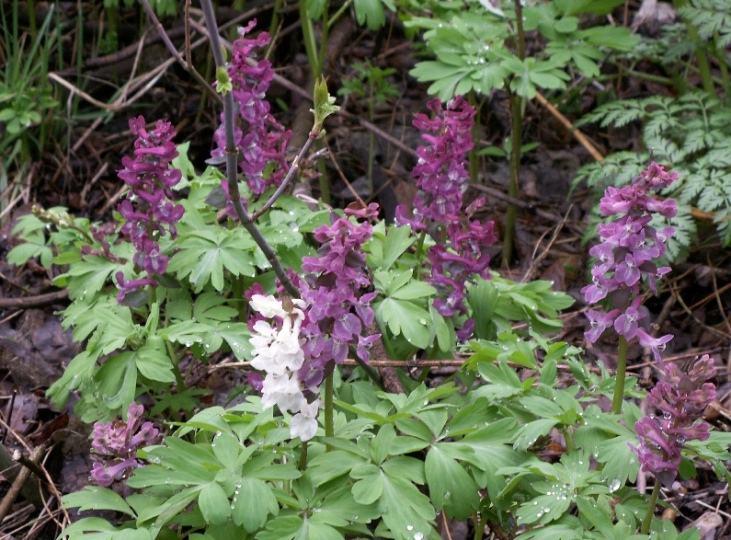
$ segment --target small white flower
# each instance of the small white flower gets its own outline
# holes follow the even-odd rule
[[[295,412],[299,411],[305,399],[301,391],[300,386],[295,373],[287,372],[281,375],[270,373],[267,374],[263,382],[262,393],[262,405],[264,409],[269,408],[276,404],[280,410],[285,411]]]
[[[271,295],[264,296],[264,295],[255,294],[252,297],[250,304],[252,309],[256,311],[266,318],[279,317],[283,318],[287,316],[287,313],[282,306],[282,303]]]
[[[317,418],[320,406],[320,400],[318,399],[309,404],[305,402],[301,405],[300,412],[294,416],[290,422],[290,434],[292,438],[299,437],[303,441],[310,440],[316,433],[318,426]]]

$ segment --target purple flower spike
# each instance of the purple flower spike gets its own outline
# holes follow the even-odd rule
[[[116,481],[123,480],[131,470],[141,466],[142,462],[136,458],[138,449],[154,444],[157,440],[160,431],[150,422],[141,423],[141,417],[144,410],[143,406],[132,402],[129,407],[126,422],[117,420],[107,423],[96,422],[93,428],[91,448],[104,460],[94,464],[91,475],[97,484],[104,487],[108,487]]]
[[[665,242],[674,232],[673,227],[666,227],[659,231],[650,225],[654,213],[670,218],[676,214],[676,202],[670,198],[661,202],[649,195],[650,191],[667,187],[678,178],[677,173],[670,173],[662,166],[653,162],[634,179],[630,185],[619,188],[608,187],[600,203],[600,212],[606,216],[618,216],[614,222],[599,225],[598,231],[601,243],[591,248],[589,254],[597,258],[592,273],[592,284],[585,286],[582,291],[586,303],[591,304],[607,299],[612,308],[608,313],[597,310],[587,311],[592,326],[585,334],[588,343],[594,343],[606,328],[613,327],[616,332],[628,340],[637,337],[641,345],[651,349],[657,361],[661,363],[660,351],[672,337],[652,338],[642,327],[641,321],[647,318],[647,310],[641,306],[640,285],[644,277],[652,291],[656,292],[656,279],[670,271],[667,267],[658,268],[655,261],[665,255],[666,249]]]
[[[467,155],[473,145],[471,133],[474,122],[475,110],[463,97],[459,96],[447,103],[444,109],[439,98],[429,102],[427,106],[434,114],[433,118],[419,113],[412,124],[423,132],[422,137],[428,144],[417,149],[418,161],[412,173],[420,190],[414,200],[412,217],[407,217],[405,209],[399,205],[396,211],[396,222],[401,225],[409,224],[414,231],[427,230],[437,242],[427,253],[431,268],[430,282],[441,294],[434,302],[434,306],[441,315],[448,317],[467,314],[465,302],[467,285],[474,276],[490,279],[489,267],[490,257],[486,249],[497,240],[493,222],[482,223],[471,219],[473,213],[484,204],[484,199],[477,199],[464,210],[463,195],[468,186]],[[474,321],[467,319],[458,333],[460,339],[468,339],[474,331]]]
[[[144,117],[140,116],[130,120],[129,124],[133,134],[138,137],[134,145],[134,160],[126,156],[122,159],[123,169],[118,171],[118,177],[130,186],[130,196],[118,205],[118,210],[126,221],[120,231],[133,245],[136,249],[133,261],[151,277],[137,280],[124,281],[118,277],[120,291],[118,297],[118,302],[122,303],[126,295],[146,285],[156,283],[152,276],[164,274],[167,268],[168,258],[160,252],[158,239],[168,234],[174,239],[177,235],[175,224],[183,217],[184,209],[182,205],[175,205],[172,201],[173,196],[172,188],[181,180],[182,171],[170,167],[170,163],[178,154],[173,139],[175,132],[170,122],[159,120],[154,130],[147,131]]]
[[[285,129],[270,112],[270,106],[264,97],[275,74],[271,64],[268,60],[260,60],[254,65],[249,65],[249,59],[253,57],[254,49],[265,46],[271,41],[268,32],[262,32],[255,38],[246,37],[256,25],[255,19],[244,28],[239,29],[239,38],[234,42],[233,55],[228,65],[227,70],[233,86],[232,94],[238,109],[235,132],[235,140],[239,153],[239,167],[254,195],[261,195],[268,187],[280,185],[289,168],[285,155],[285,151],[292,132]],[[222,113],[220,126],[213,135],[217,146],[212,152],[212,159],[221,160],[225,157],[225,135]],[[235,217],[235,213],[229,202],[228,213],[230,217]],[[228,195],[228,185],[224,179],[222,187]]]
[[[663,378],[647,396],[647,405],[653,412],[660,412],[659,416],[651,415],[643,418],[635,424],[635,430],[639,440],[639,446],[628,445],[638,456],[643,471],[653,473],[664,486],[669,487],[676,480],[683,446],[689,440],[706,441],[710,435],[710,427],[702,418],[703,411],[716,397],[715,385],[708,381],[715,376],[716,370],[709,355],[695,359],[688,370],[684,372],[674,364],[665,365]]]
[[[303,325],[303,333],[306,337],[303,347],[306,359],[297,376],[310,391],[315,391],[321,382],[325,372],[333,363],[340,364],[346,359],[351,345],[356,348],[356,353],[361,360],[369,361],[369,348],[381,335],[376,334],[363,337],[363,333],[376,319],[370,304],[378,293],[365,291],[370,285],[370,278],[362,247],[372,236],[372,226],[368,220],[356,224],[346,217],[337,218],[333,215],[334,222],[330,225],[322,225],[314,231],[314,238],[322,244],[317,256],[303,258],[302,269],[308,273],[303,284],[303,298],[309,307],[306,321]],[[369,219],[377,216],[378,205],[372,204],[366,208],[357,210],[345,210],[347,215]]]

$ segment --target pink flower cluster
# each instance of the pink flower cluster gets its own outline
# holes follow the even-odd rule
[[[150,422],[140,423],[144,407],[133,402],[129,406],[126,422],[118,420],[107,423],[96,422],[93,429],[92,440],[92,450],[105,459],[103,463],[95,462],[90,476],[99,486],[108,487],[115,481],[123,480],[131,470],[141,466],[141,462],[136,457],[138,449],[154,444],[157,440],[160,431]]]
[[[369,358],[369,346],[379,338],[380,334],[364,336],[365,330],[374,323],[374,313],[369,303],[376,297],[377,292],[367,292],[370,280],[362,246],[372,236],[372,225],[366,220],[377,217],[378,204],[372,203],[368,208],[358,211],[346,209],[345,214],[367,219],[359,224],[354,223],[347,217],[337,218],[330,226],[324,225],[314,231],[314,238],[322,244],[317,257],[303,257],[302,271],[308,272],[303,289],[303,298],[309,307],[302,333],[307,337],[304,346],[306,360],[299,372],[299,378],[307,388],[314,389],[319,386],[327,369],[331,369],[334,363],[342,363],[347,357],[350,345],[355,346],[358,357],[367,362]]]
[[[250,39],[245,37],[257,23],[254,19],[244,28],[239,29],[240,37],[234,42],[232,58],[228,65],[227,71],[233,86],[232,93],[239,110],[236,118],[235,139],[239,154],[239,166],[252,192],[256,195],[261,195],[269,186],[279,186],[290,166],[285,158],[285,150],[291,135],[270,113],[270,104],[264,99],[274,74],[271,62],[262,59],[252,66],[248,62],[255,48],[265,46],[271,41],[268,32],[261,32],[256,38]],[[226,146],[222,115],[222,124],[216,131],[213,137],[218,147],[211,152],[215,163],[224,159]],[[228,184],[224,181],[221,186],[228,194]],[[231,208],[230,215],[235,215]]]
[[[173,138],[176,134],[170,122],[159,120],[154,130],[147,131],[144,117],[140,116],[130,120],[129,124],[133,134],[138,137],[134,144],[134,159],[127,156],[122,158],[123,169],[118,171],[118,177],[130,186],[130,196],[119,204],[119,212],[126,221],[121,229],[121,233],[126,236],[135,248],[134,262],[151,277],[126,282],[121,271],[116,276],[120,290],[118,301],[122,302],[127,294],[145,285],[155,285],[156,281],[151,276],[165,274],[169,259],[161,253],[158,239],[168,233],[175,239],[177,233],[175,225],[183,216],[184,208],[172,202],[172,188],[180,181],[182,174],[180,170],[170,167],[170,163],[178,154]]]
[[[651,348],[657,361],[661,362],[659,351],[673,338],[670,334],[654,339],[640,325],[640,321],[648,316],[648,311],[640,304],[639,285],[644,276],[652,291],[656,292],[655,279],[671,271],[669,267],[658,267],[656,263],[666,252],[665,241],[675,232],[671,226],[658,230],[649,224],[655,213],[667,218],[676,216],[676,204],[673,199],[657,200],[649,192],[669,186],[678,178],[678,174],[669,172],[662,166],[653,162],[635,178],[630,185],[620,188],[608,187],[600,203],[600,211],[605,216],[620,215],[616,221],[598,226],[601,242],[588,252],[598,259],[592,271],[592,283],[582,289],[586,303],[595,303],[607,298],[612,306],[611,311],[589,310],[587,314],[592,326],[586,334],[587,342],[594,343],[608,327],[613,327],[616,332],[628,339],[638,338],[640,345]]]
[[[702,415],[705,409],[716,397],[715,385],[708,381],[714,377],[716,369],[708,354],[695,359],[687,370],[682,370],[674,364],[665,365],[663,380],[656,385],[646,398],[647,405],[652,414],[643,418],[635,424],[635,431],[639,439],[639,447],[629,446],[638,456],[643,471],[652,473],[666,487],[671,486],[677,476],[683,445],[690,440],[706,441],[710,436],[708,423],[702,420]]]
[[[469,176],[465,163],[467,154],[473,146],[471,131],[474,122],[475,110],[463,97],[459,96],[447,103],[444,110],[439,99],[432,100],[427,106],[434,114],[433,119],[422,113],[414,119],[414,126],[424,132],[422,137],[428,144],[417,149],[418,162],[412,173],[420,190],[415,198],[412,218],[405,217],[404,207],[397,207],[396,220],[398,224],[408,224],[416,231],[427,230],[438,243],[427,252],[431,266],[431,275],[429,282],[442,292],[442,297],[435,300],[434,305],[441,315],[449,317],[458,313],[464,315],[467,311],[464,302],[468,280],[476,275],[486,279],[490,279],[489,268],[490,256],[485,249],[497,240],[492,221],[484,223],[470,219],[476,209],[485,204],[483,199],[478,199],[467,208],[463,209],[463,194],[467,187]],[[467,339],[473,332],[474,322],[468,318],[457,335],[461,339]],[[467,224],[463,224],[459,217],[464,213],[467,217]]]

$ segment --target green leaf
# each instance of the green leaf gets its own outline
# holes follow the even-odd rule
[[[410,226],[390,226],[383,249],[383,262],[379,269],[388,270],[399,257],[414,243],[416,239],[413,235]]]
[[[435,517],[435,511],[428,498],[420,492],[412,482],[400,476],[393,476],[382,471],[381,476],[383,487],[382,495],[379,499],[383,509],[383,521],[397,540],[412,540],[420,534],[424,538],[429,538],[432,530],[431,524]]]
[[[237,525],[243,525],[247,532],[252,533],[266,525],[270,514],[276,516],[279,511],[279,505],[270,485],[261,480],[253,478],[243,478],[240,483],[236,485],[237,494],[234,494],[232,518]]]
[[[520,451],[526,451],[536,442],[538,438],[547,435],[554,426],[558,424],[558,420],[551,418],[543,418],[528,423],[521,426],[513,436],[512,440],[515,450]]]
[[[571,494],[560,490],[560,487],[557,492],[553,492],[549,495],[540,495],[525,503],[519,508],[516,514],[518,517],[518,524],[525,524],[530,525],[536,523],[545,524],[558,519],[565,513],[573,502]]]
[[[354,3],[357,23],[362,26],[365,22],[370,30],[377,30],[385,24],[385,13],[381,0],[355,0]]]
[[[106,360],[96,373],[94,377],[98,382],[100,392],[104,405],[113,411],[117,409],[120,413],[127,410],[130,403],[134,400],[137,378],[136,356],[134,351],[127,351]]]
[[[366,464],[353,471],[355,478],[362,478],[353,484],[352,493],[355,500],[359,503],[367,505],[373,503],[379,499],[383,493],[383,478],[380,469],[371,464]]]
[[[230,230],[219,228],[213,231],[209,230],[195,231],[178,240],[178,245],[181,249],[172,257],[168,266],[168,272],[177,272],[180,278],[188,276],[196,292],[200,292],[209,281],[218,292],[222,291],[224,286],[224,268],[236,276],[242,275],[255,276],[255,269],[253,265],[253,251],[256,245],[251,238],[246,236],[238,229]]]
[[[169,357],[162,338],[158,336],[150,336],[145,345],[136,351],[135,358],[136,367],[143,376],[151,380],[166,383],[171,383],[175,382],[175,377],[173,371],[173,365]]]
[[[214,524],[223,524],[228,520],[231,514],[231,510],[229,500],[221,486],[214,481],[203,486],[200,492],[198,500],[200,510],[206,522]]]
[[[408,301],[404,301],[391,298],[386,298],[376,306],[375,312],[381,326],[386,325],[396,335],[402,335],[412,345],[421,349],[427,348],[429,344],[429,330],[426,325],[432,319],[424,309]]]
[[[390,293],[388,297],[403,300],[410,300],[432,296],[435,296],[437,291],[434,287],[421,281],[412,281]]]
[[[516,421],[512,418],[504,418],[481,428],[477,431],[466,436],[462,440],[451,443],[456,448],[466,448],[471,450],[470,456],[464,459],[481,470],[484,474],[473,474],[480,484],[480,487],[486,487],[491,498],[496,498],[506,485],[504,477],[496,473],[499,469],[520,464],[525,458],[525,454],[516,451],[508,443],[517,426]]]
[[[313,97],[314,109],[311,110],[315,118],[313,128],[313,132],[319,134],[325,119],[332,114],[340,110],[340,106],[334,105],[336,99],[329,95],[326,80],[322,77],[315,85],[313,93]]]
[[[78,512],[90,510],[96,511],[103,510],[110,510],[120,512],[135,518],[135,514],[131,508],[120,495],[109,489],[96,486],[85,486],[83,490],[63,496],[63,505],[67,508],[78,508]]]
[[[322,15],[325,6],[326,0],[306,0],[307,11],[309,19],[315,20],[319,19]]]
[[[146,529],[134,530],[136,529],[119,529],[103,518],[89,517],[91,518],[83,518],[73,523],[64,529],[62,536],[75,539],[79,538],[91,540],[152,540],[151,532]]]
[[[450,443],[432,445],[425,460],[425,472],[430,496],[435,508],[439,510],[444,509],[448,517],[460,520],[468,519],[472,515],[479,505],[478,487],[473,480],[460,464],[441,450]]]

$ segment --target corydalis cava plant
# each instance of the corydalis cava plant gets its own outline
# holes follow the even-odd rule
[[[309,307],[305,332],[307,336],[305,347],[307,359],[299,376],[307,387],[314,391],[335,364],[342,364],[352,346],[360,360],[369,361],[369,346],[379,338],[380,334],[367,335],[367,329],[373,325],[375,318],[373,310],[370,305],[377,293],[368,291],[371,282],[362,246],[372,237],[372,226],[368,220],[376,218],[379,206],[372,202],[368,207],[360,210],[345,209],[346,217],[337,217],[333,213],[333,224],[319,226],[314,232],[314,239],[322,244],[316,257],[303,257],[302,269],[307,273],[303,287],[303,296]],[[352,222],[348,216],[359,217],[366,220],[359,223]]]
[[[650,347],[657,361],[662,362],[659,351],[673,338],[670,334],[655,339],[640,326],[640,321],[648,316],[647,310],[641,304],[640,283],[644,277],[651,290],[656,293],[656,279],[670,271],[670,267],[657,267],[657,261],[663,257],[666,251],[665,242],[675,231],[671,226],[658,230],[650,224],[655,214],[669,219],[676,215],[676,202],[672,199],[658,200],[650,193],[665,188],[678,179],[677,173],[670,173],[662,166],[653,162],[634,179],[631,184],[620,188],[608,187],[600,203],[600,212],[605,216],[618,216],[615,221],[599,225],[599,235],[601,243],[591,248],[589,253],[598,259],[592,270],[592,283],[582,289],[585,301],[591,305],[607,298],[612,309],[606,311],[593,309],[586,312],[592,326],[585,336],[589,343],[595,343],[606,329],[613,327],[617,334],[628,340],[636,338],[643,347]]]
[[[471,131],[474,123],[475,109],[460,95],[443,106],[439,99],[433,100],[426,105],[435,115],[431,118],[425,114],[418,114],[413,122],[415,127],[423,132],[422,137],[428,144],[417,149],[418,161],[412,173],[420,190],[414,200],[412,217],[408,218],[402,205],[397,210],[397,223],[408,224],[416,231],[428,232],[437,242],[427,253],[431,266],[431,275],[428,281],[442,293],[434,302],[434,306],[442,316],[467,315],[465,302],[467,282],[476,275],[488,280],[490,256],[485,249],[496,241],[493,221],[483,223],[471,219],[476,209],[484,204],[484,200],[478,199],[465,209],[463,205],[463,195],[468,186],[469,175],[466,165],[468,153],[473,146]],[[473,332],[474,322],[467,318],[458,334],[459,339],[467,339]],[[466,224],[461,218],[462,214],[467,216]]]
[[[681,452],[686,442],[691,440],[706,441],[710,436],[708,423],[702,420],[702,415],[705,409],[716,397],[715,385],[709,381],[715,376],[716,369],[709,355],[696,358],[685,370],[674,364],[665,365],[662,378],[648,395],[646,399],[649,415],[638,421],[634,427],[639,440],[639,446],[629,445],[638,456],[643,471],[652,473],[663,486],[670,487],[677,476],[681,458]]]
[[[144,406],[132,402],[128,409],[126,421],[116,420],[108,423],[96,422],[93,429],[91,449],[104,461],[94,463],[91,473],[92,478],[98,486],[108,487],[116,481],[124,480],[130,472],[143,464],[137,457],[137,450],[153,444],[158,440],[159,430],[150,422],[141,423],[141,418],[144,411]]]
[[[270,112],[270,104],[266,101],[265,96],[274,74],[271,62],[263,59],[255,63],[250,63],[255,48],[266,46],[271,41],[268,32],[262,32],[255,38],[245,37],[257,25],[254,19],[244,28],[239,29],[240,36],[233,44],[232,58],[227,66],[227,72],[231,82],[231,91],[236,105],[235,128],[234,133],[236,146],[238,150],[238,164],[252,193],[259,196],[270,186],[279,186],[290,167],[284,155],[291,134],[274,117]],[[212,158],[209,163],[224,163],[226,148],[223,112],[220,119],[222,123],[213,135],[217,146],[212,152]],[[228,195],[228,184],[224,180],[221,187]],[[234,210],[230,207],[229,216],[235,216]]]
[[[347,217],[335,217],[332,224],[318,227],[314,232],[314,238],[322,244],[317,256],[304,258],[302,268],[307,273],[304,279],[292,275],[302,291],[302,299],[288,299],[283,301],[258,293],[260,287],[252,288],[249,295],[251,308],[259,314],[250,324],[253,335],[250,339],[255,355],[252,366],[266,374],[261,384],[264,407],[278,406],[280,410],[295,414],[290,424],[291,437],[299,436],[304,442],[314,437],[317,427],[317,412],[320,405],[319,386],[335,364],[343,364],[351,347],[361,360],[368,362],[370,345],[379,338],[380,334],[364,335],[374,322],[374,314],[370,304],[377,293],[367,292],[370,282],[362,245],[372,237],[372,227],[368,221],[354,223]],[[367,219],[376,218],[378,205],[372,204],[367,208],[355,211],[345,210],[346,214]],[[257,387],[256,378],[252,376],[251,380]],[[263,319],[273,319],[271,323]]]
[[[295,415],[290,422],[290,433],[292,438],[299,437],[304,441],[311,439],[317,431],[317,414],[320,403],[319,398],[309,402],[303,393],[297,373],[303,365],[305,358],[301,343],[300,334],[303,321],[305,317],[303,310],[305,302],[298,299],[286,301],[287,305],[270,295],[253,294],[250,303],[251,309],[259,314],[259,318],[253,324],[253,335],[250,339],[254,355],[251,365],[266,374],[261,387],[263,408],[268,408],[277,405],[281,411],[287,411]]]
[[[120,231],[135,248],[134,263],[143,271],[147,273],[147,277],[126,281],[122,272],[116,274],[119,290],[118,301],[122,303],[127,295],[147,285],[157,286],[156,276],[166,273],[169,260],[160,250],[159,239],[168,234],[174,239],[177,235],[175,224],[183,217],[184,206],[174,204],[172,189],[180,180],[183,172],[170,166],[171,161],[179,155],[172,140],[176,134],[170,122],[158,120],[155,129],[148,131],[143,116],[129,120],[131,132],[138,137],[134,144],[134,160],[126,155],[122,160],[123,168],[117,174],[130,188],[130,196],[119,204],[119,213],[126,220]]]

